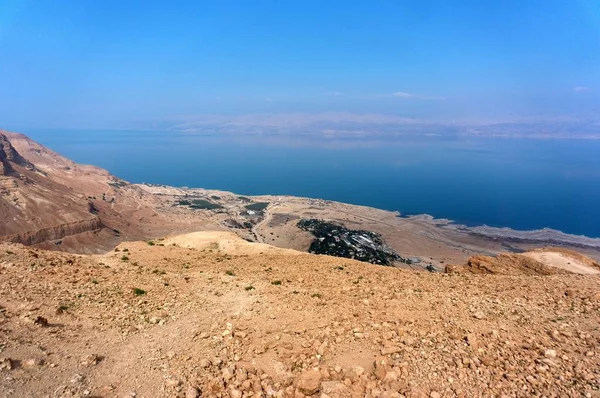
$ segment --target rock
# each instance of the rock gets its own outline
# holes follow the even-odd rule
[[[81,360],[80,364],[83,366],[92,366],[97,365],[101,358],[98,355],[94,354],[89,354],[85,356]]]
[[[364,374],[365,373],[365,369],[363,367],[359,366],[354,366],[353,368],[352,366],[352,371],[358,376],[360,376]]]
[[[23,367],[26,368],[35,368],[43,365],[44,364],[44,360],[43,359],[35,358],[31,358],[24,361],[23,362]]]
[[[181,385],[181,381],[177,379],[171,378],[170,378],[165,381],[166,385],[170,387],[175,388]]]
[[[332,398],[339,398],[346,397],[350,396],[348,388],[344,383],[337,381],[323,381],[321,385],[321,389],[322,393]]]
[[[422,389],[418,388],[412,388],[409,393],[408,396],[408,397],[413,398],[427,398],[427,395]]]
[[[41,316],[37,316],[35,320],[34,319],[34,324],[38,325],[42,327],[47,327],[49,324],[47,319]]]
[[[479,311],[478,311],[473,314],[473,317],[480,320],[485,318],[485,314],[483,312]]]
[[[199,390],[195,387],[193,386],[189,386],[185,394],[185,398],[199,398],[200,396]]]
[[[432,391],[431,393],[430,391],[430,398],[441,398],[441,394],[440,393],[436,391]]]
[[[210,367],[212,364],[210,360],[206,359],[201,359],[199,363],[200,367],[205,369]]]
[[[82,382],[84,378],[81,374],[76,374],[71,378],[70,382],[73,384],[76,384]]]
[[[3,370],[12,370],[13,368],[13,363],[11,359],[9,358],[0,358],[0,371]]]
[[[385,356],[388,355],[400,352],[402,350],[398,347],[385,347],[381,348],[381,355]]]
[[[389,382],[393,382],[397,380],[398,380],[398,374],[394,371],[389,371],[385,373],[384,381]]]
[[[313,395],[319,390],[321,382],[321,373],[317,370],[313,369],[305,372],[298,378],[296,386],[300,392],[306,395]]]
[[[558,353],[554,350],[550,349],[546,349],[544,352],[544,356],[547,358],[556,358],[557,354]]]
[[[482,363],[486,366],[491,366],[493,363],[493,359],[489,356],[485,355],[481,360]]]

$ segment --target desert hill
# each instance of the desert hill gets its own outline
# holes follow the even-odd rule
[[[559,272],[549,275],[498,275],[463,273],[430,273],[373,265],[348,259],[302,253],[246,241],[230,233],[210,232],[173,236],[152,241],[122,243],[113,251],[100,255],[78,255],[30,248],[16,244],[0,244],[0,396],[101,397],[350,397],[597,396],[600,383],[600,292],[598,276]]]
[[[101,252],[109,250],[124,239],[142,239],[165,234],[174,230],[187,230],[189,222],[156,210],[160,202],[155,196],[135,185],[122,180],[98,167],[78,164],[33,141],[22,134],[0,131],[0,161],[2,165],[0,176],[0,240],[26,244],[45,248],[79,252]],[[196,229],[205,224],[214,226],[198,216]]]

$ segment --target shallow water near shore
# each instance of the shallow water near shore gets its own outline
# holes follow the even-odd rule
[[[97,165],[128,181],[225,190],[248,195],[273,194],[320,198],[399,211],[404,214],[429,214],[437,218],[447,218],[470,226],[485,225],[525,230],[547,227],[573,234],[600,238],[600,140],[547,140],[432,136],[424,137],[411,136],[384,141],[359,139],[287,138],[268,136],[224,136],[155,131],[29,130],[22,133],[77,162]]]

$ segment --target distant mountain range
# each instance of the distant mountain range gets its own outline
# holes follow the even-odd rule
[[[341,112],[327,112],[325,113],[253,114],[232,116],[212,115],[189,116],[177,121],[161,123],[162,127],[168,130],[197,133],[255,134],[260,135],[305,135],[343,138],[344,137],[390,137],[408,135],[480,136],[487,137],[586,139],[600,139],[600,121],[593,119],[586,120],[565,118],[552,119],[532,118],[521,118],[508,121],[489,122],[473,121],[431,122],[410,118],[391,115],[373,114],[357,114]]]

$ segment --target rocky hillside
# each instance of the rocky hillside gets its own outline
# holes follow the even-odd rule
[[[167,214],[157,212],[156,208],[160,202],[155,196],[138,187],[120,179],[97,167],[77,164],[20,134],[0,131],[0,240],[47,248],[79,252],[100,252],[109,250],[123,239],[140,239],[159,235],[176,230],[185,230],[186,222],[174,219]]]
[[[84,256],[35,249],[13,244],[0,244],[0,396],[99,397],[461,397],[487,396],[528,397],[597,397],[600,386],[600,287],[598,276],[560,273],[545,276],[459,273],[429,273],[378,266],[347,259],[301,253],[243,241],[230,234],[198,233],[147,242],[122,243],[109,254]]]
[[[11,143],[6,136],[0,133],[0,176],[7,176],[11,175],[15,172],[11,164],[15,164],[19,166],[24,167],[30,170],[34,170],[34,166],[20,155],[14,148]]]

